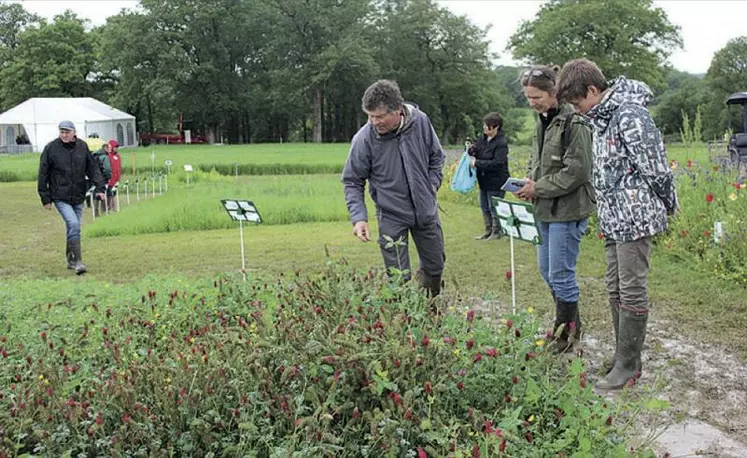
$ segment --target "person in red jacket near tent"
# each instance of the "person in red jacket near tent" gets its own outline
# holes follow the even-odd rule
[[[108,142],[109,148],[108,155],[111,165],[111,177],[108,182],[107,195],[107,208],[111,211],[119,211],[118,204],[115,198],[117,190],[116,186],[117,186],[120,180],[122,172],[121,157],[116,149],[120,146],[116,140],[111,140]]]

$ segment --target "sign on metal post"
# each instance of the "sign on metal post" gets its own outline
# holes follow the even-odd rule
[[[126,193],[126,200],[128,207],[130,204],[129,183],[129,180],[126,180],[124,185]]]
[[[520,202],[510,201],[496,197],[492,197],[492,203],[499,221],[501,230],[504,235],[508,235],[510,239],[510,251],[512,298],[512,309],[514,314],[516,309],[516,291],[515,282],[516,278],[514,250],[514,239],[518,239],[530,243],[534,245],[538,245],[542,243],[541,235],[539,230],[538,223],[534,217],[534,208],[531,204]]]
[[[172,160],[168,159],[164,161],[164,162],[167,168],[167,174],[170,174],[171,172]]]
[[[136,201],[139,202],[139,197],[140,195],[139,190],[140,192],[140,187],[139,180],[137,179],[135,180],[136,188]]]
[[[246,272],[245,249],[243,229],[243,222],[252,222],[258,224],[262,222],[261,217],[256,206],[252,201],[235,199],[223,199],[221,202],[232,220],[239,222],[241,247],[242,269],[241,269],[244,280],[246,280]]]
[[[193,167],[189,164],[185,164],[184,167],[184,169],[187,174],[187,183],[189,186],[190,182],[190,175],[193,170]]]

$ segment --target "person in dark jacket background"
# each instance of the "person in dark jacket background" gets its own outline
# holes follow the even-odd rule
[[[67,234],[66,257],[69,269],[74,269],[76,274],[80,275],[86,272],[86,267],[82,262],[80,232],[83,204],[87,190],[87,175],[96,187],[96,198],[105,199],[105,182],[102,176],[97,159],[92,155],[86,143],[77,138],[74,124],[70,121],[61,121],[59,125],[59,137],[46,145],[41,156],[38,177],[38,192],[44,208],[51,210],[53,203],[65,222]]]
[[[364,194],[366,180],[375,205],[379,231],[378,241],[387,271],[391,274],[393,268],[405,271],[404,280],[409,279],[410,263],[407,244],[411,233],[418,252],[420,265],[415,278],[431,297],[439,295],[445,259],[443,234],[438,214],[437,192],[442,183],[442,169],[445,156],[428,116],[413,105],[405,102],[396,83],[388,80],[379,80],[366,89],[362,99],[362,107],[369,120],[354,136],[342,176],[347,207],[354,227],[353,234],[365,243],[371,240]],[[391,242],[401,240],[402,244]]]
[[[509,177],[508,154],[508,147],[503,130],[503,120],[499,113],[493,112],[484,117],[483,136],[469,148],[468,153],[472,157],[471,166],[476,169],[479,192],[479,202],[483,216],[485,232],[475,237],[476,240],[488,240],[499,239],[501,235],[499,220],[491,203],[493,197],[503,198],[506,192],[500,189]]]

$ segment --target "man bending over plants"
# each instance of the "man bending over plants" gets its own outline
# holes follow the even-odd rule
[[[439,140],[427,115],[412,104],[405,102],[396,83],[388,80],[378,80],[366,90],[362,99],[362,107],[369,120],[354,136],[342,176],[347,207],[353,224],[353,234],[365,243],[371,239],[364,193],[366,180],[375,205],[379,231],[378,243],[389,275],[396,269],[403,271],[405,280],[410,280],[410,263],[407,244],[411,234],[419,255],[419,268],[415,275],[418,282],[432,297],[440,294],[442,274],[445,260],[443,235],[438,213],[437,192],[441,185],[444,154]]]

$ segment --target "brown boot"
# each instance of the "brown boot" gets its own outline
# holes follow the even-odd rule
[[[475,240],[485,240],[490,237],[492,233],[493,225],[492,218],[490,214],[483,214],[485,232],[484,233],[474,237]]]
[[[487,239],[488,240],[496,240],[501,239],[503,234],[502,233],[500,225],[500,222],[498,218],[492,218],[492,224],[491,233]]]

